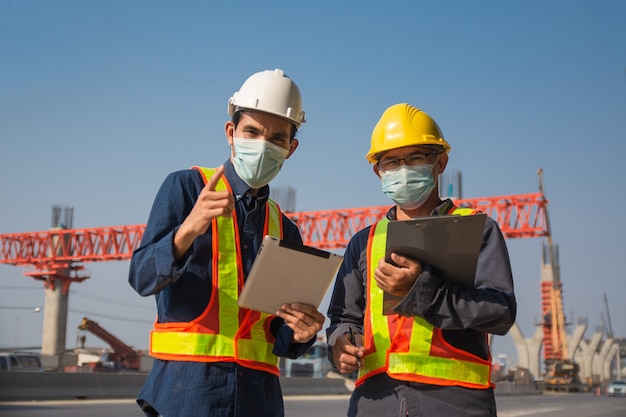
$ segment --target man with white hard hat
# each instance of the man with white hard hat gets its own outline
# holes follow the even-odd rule
[[[284,162],[298,147],[297,130],[305,121],[300,92],[296,84],[279,69],[258,72],[250,76],[228,101],[228,114],[232,117],[225,125],[225,134],[231,149],[230,158],[217,168],[196,167],[172,173],[166,178],[156,196],[140,246],[134,253],[130,264],[129,283],[142,296],[156,296],[157,318],[150,336],[150,353],[156,360],[137,401],[146,416],[187,417],[212,416],[284,416],[284,409],[279,378],[279,357],[295,358],[306,352],[313,343],[325,320],[324,316],[313,306],[302,304],[285,304],[273,315],[239,308],[238,297],[264,236],[269,235],[300,244],[302,239],[298,229],[269,197],[269,183],[279,172]]]

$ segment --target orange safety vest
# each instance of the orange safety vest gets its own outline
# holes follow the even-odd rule
[[[150,355],[158,359],[178,361],[207,362],[236,362],[245,367],[265,371],[279,376],[279,358],[272,353],[275,339],[270,330],[270,324],[275,316],[238,307],[238,298],[244,283],[239,235],[235,211],[232,217],[220,216],[212,220],[212,293],[206,309],[200,316],[188,322],[155,323],[150,335]],[[274,201],[267,199],[264,233],[276,237],[283,238],[282,214],[278,205]],[[192,167],[201,172],[205,184],[216,170],[209,168]],[[233,191],[223,176],[215,187],[217,191],[224,190]]]
[[[442,330],[431,325],[421,317],[406,317],[395,314],[386,316],[382,314],[383,308],[383,290],[376,285],[374,272],[379,260],[384,257],[387,228],[389,220],[385,218],[371,227],[368,240],[367,257],[367,268],[368,274],[367,289],[368,299],[364,320],[364,341],[365,355],[363,359],[364,364],[359,371],[356,386],[362,384],[367,378],[385,372],[393,379],[444,386],[461,386],[471,388],[485,389],[490,387],[491,357],[486,360],[451,345],[443,338]],[[468,215],[475,213],[473,209],[453,208],[449,214]]]

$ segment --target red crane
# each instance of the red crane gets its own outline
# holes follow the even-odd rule
[[[98,323],[84,317],[78,327],[81,330],[88,331],[92,333],[109,344],[114,351],[113,356],[113,361],[124,369],[135,370],[139,370],[141,362],[141,354],[130,346],[126,344],[100,326]]]
[[[131,225],[77,229],[58,229],[49,231],[6,234],[0,234],[0,264],[34,267],[23,274],[41,280],[61,280],[65,292],[71,282],[79,282],[90,277],[84,271],[82,263],[119,260],[129,260],[134,249],[139,246],[146,225]],[[328,250],[344,248],[352,235],[362,228],[379,220],[386,214],[390,206],[376,206],[372,207],[339,209],[286,213],[298,225],[306,245]],[[533,193],[495,197],[460,199],[455,201],[456,205],[478,209],[496,220],[506,238],[526,238],[543,237],[548,235],[546,212],[547,202],[542,193]]]

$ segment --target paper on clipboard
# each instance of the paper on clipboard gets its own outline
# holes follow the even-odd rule
[[[467,288],[473,288],[478,258],[480,251],[487,214],[476,214],[467,216],[451,215],[422,217],[409,220],[395,221],[390,221],[388,225],[385,259],[391,263],[390,254],[394,252],[418,261],[422,264],[437,269],[443,278],[452,283]],[[400,299],[386,293],[383,303],[385,312],[397,304]]]
[[[238,300],[239,306],[271,314],[275,314],[283,303],[298,303],[309,304],[318,308],[330,286],[343,260],[343,256],[311,247],[292,243],[270,236],[265,236]]]

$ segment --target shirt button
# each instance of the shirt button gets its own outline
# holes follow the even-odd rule
[[[248,245],[246,243],[245,245],[244,243],[243,248],[247,250],[248,249]]]

